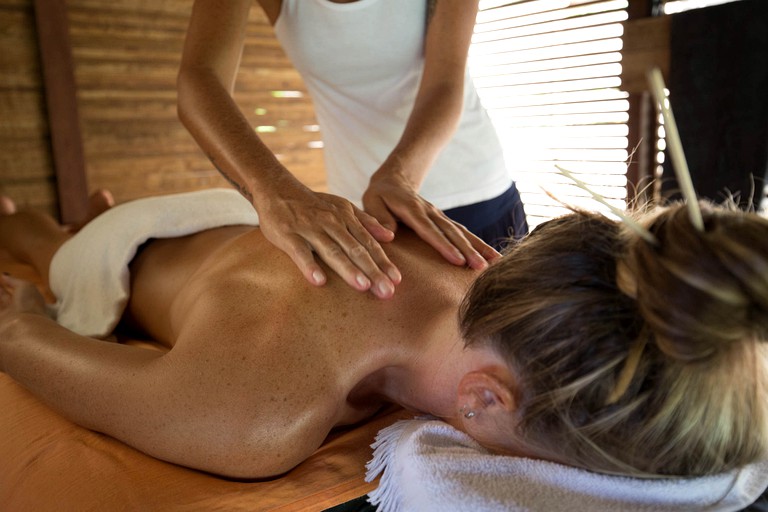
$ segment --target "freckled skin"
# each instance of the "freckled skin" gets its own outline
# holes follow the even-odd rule
[[[455,415],[460,384],[468,373],[503,369],[507,365],[494,351],[481,348],[465,349],[457,323],[458,305],[478,271],[453,266],[406,229],[399,229],[395,241],[383,247],[404,276],[392,299],[383,300],[355,291],[330,271],[326,286],[310,286],[289,258],[265,239],[258,228],[235,226],[209,230],[183,238],[155,240],[145,243],[131,264],[131,295],[123,321],[168,347],[166,352],[102,341],[75,334],[46,317],[42,301],[23,302],[35,288],[20,281],[13,286],[20,302],[13,301],[4,286],[0,314],[0,368],[45,403],[78,424],[116,438],[154,457],[205,471],[238,478],[260,478],[281,474],[307,458],[334,427],[355,423],[375,413],[386,401],[449,419]],[[58,247],[71,236],[47,216],[31,213],[0,216],[0,249],[33,266],[46,284],[50,261]]]
[[[132,294],[127,316],[130,322],[171,349],[165,357],[163,382],[169,382],[167,399],[157,406],[174,414],[178,403],[192,400],[185,393],[194,393],[193,405],[207,411],[220,411],[211,417],[194,420],[207,430],[220,414],[222,424],[247,431],[251,448],[275,461],[262,469],[265,476],[287,470],[313,452],[333,427],[354,423],[372,415],[387,399],[383,386],[387,369],[418,356],[420,347],[433,341],[436,318],[454,318],[461,298],[477,272],[447,264],[439,254],[405,230],[399,231],[396,240],[384,248],[405,276],[392,299],[384,301],[352,289],[329,271],[329,282],[320,288],[309,285],[287,256],[267,241],[256,228],[229,227],[206,231],[183,239],[156,240],[146,246],[132,264]],[[177,454],[154,450],[158,457],[177,458]],[[128,441],[144,442],[137,435],[127,434]],[[201,466],[197,459],[181,462]],[[454,337],[458,337],[457,326],[452,327]],[[147,427],[137,429],[146,436]]]

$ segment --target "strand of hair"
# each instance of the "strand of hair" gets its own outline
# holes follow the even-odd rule
[[[621,219],[624,223],[641,237],[649,243],[653,244],[657,244],[657,240],[655,236],[628,215],[622,210],[612,205],[601,195],[594,191],[584,182],[575,176],[572,172],[557,165],[556,166],[561,174],[572,181],[578,187],[590,194],[596,201],[605,206],[615,215]]]

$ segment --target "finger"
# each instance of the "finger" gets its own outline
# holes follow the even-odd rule
[[[367,242],[362,243],[350,233],[342,234],[337,241],[337,246],[342,249],[352,264],[363,273],[368,283],[368,288],[377,298],[388,299],[394,295],[395,287],[394,280],[389,277],[381,267],[392,273],[398,283],[401,278],[399,272],[389,261],[386,255],[379,245],[361,226],[355,233]],[[357,277],[358,281],[363,282]]]
[[[297,236],[292,236],[286,242],[286,247],[281,247],[299,269],[306,279],[312,284],[316,286],[321,286],[325,284],[327,280],[326,276],[320,265],[316,262],[311,248],[306,241]]]
[[[383,298],[389,298],[394,291],[393,286],[401,282],[402,276],[399,270],[391,261],[379,243],[370,234],[366,229],[353,225],[349,230],[355,241],[349,240],[348,254],[354,263],[373,281],[374,293]],[[359,250],[362,246],[364,251]],[[358,244],[356,248],[355,242]]]
[[[388,209],[415,232],[423,240],[439,252],[450,263],[461,266],[467,264],[466,258],[445,235],[440,227],[432,219],[444,215],[432,205],[418,196],[415,196],[414,200],[403,202],[397,202],[387,203]]]
[[[483,240],[477,237],[470,232],[468,232],[472,237],[470,241],[475,249],[486,261],[491,262],[495,261],[501,258],[502,254],[493,247],[484,242]]]
[[[377,266],[385,273],[394,284],[398,284],[402,280],[402,276],[399,270],[391,261],[378,242],[391,242],[394,238],[394,233],[388,230],[386,231],[392,235],[388,240],[382,240],[376,237],[371,238],[372,233],[368,223],[373,222],[378,224],[378,221],[366,213],[356,208],[356,213],[362,225],[368,231],[351,232],[356,239],[367,248]]]
[[[312,245],[325,262],[331,266],[349,283],[351,278],[355,289],[371,290],[378,298],[390,298],[394,293],[394,285],[402,279],[400,272],[389,259],[379,243],[370,233],[362,223],[360,217],[375,220],[350,203],[345,201],[343,209],[337,210],[332,219],[318,224],[324,226],[326,237],[311,240]],[[362,275],[351,275],[350,262]],[[321,253],[326,250],[331,251],[331,256],[327,257]],[[339,265],[341,270],[334,268],[334,264]]]
[[[314,236],[310,242],[318,256],[350,286],[359,291],[366,291],[371,288],[372,282],[365,274],[352,260],[349,255],[352,245],[347,241],[345,245],[340,245],[337,241],[338,238],[343,238],[343,235],[335,234],[332,237],[327,234],[320,234]],[[365,250],[358,244],[361,249],[356,251],[362,252]],[[346,236],[352,238],[347,231]]]
[[[397,228],[397,219],[390,211],[384,201],[380,197],[365,203],[365,212],[373,217],[384,227],[394,233]]]
[[[416,209],[408,209],[399,214],[400,219],[414,231],[423,240],[439,252],[446,260],[455,265],[462,266],[467,264],[466,256],[446,237],[442,230],[432,219],[429,214],[425,211],[424,206]]]
[[[315,246],[316,252],[349,284],[360,291],[369,290],[376,296],[383,299],[391,298],[394,293],[394,283],[382,269],[379,265],[392,272],[399,283],[401,277],[379,245],[361,225],[355,223],[339,229],[330,230],[324,243]]]
[[[394,238],[395,234],[393,230],[381,224],[377,218],[357,208],[355,210],[355,214],[360,222],[370,235],[372,235],[377,242],[391,242]]]
[[[499,254],[479,238],[463,226],[451,220],[443,212],[435,211],[433,222],[442,230],[446,237],[464,256],[468,265],[472,268],[479,270],[485,269],[488,265],[488,259],[483,255],[487,253],[490,258],[494,254]]]

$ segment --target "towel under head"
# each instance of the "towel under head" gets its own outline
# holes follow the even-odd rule
[[[546,461],[492,454],[467,435],[438,420],[402,420],[381,431],[374,445],[374,455],[368,466],[367,480],[371,481],[381,473],[382,477],[378,488],[370,494],[370,501],[383,512],[416,511],[524,511],[571,512],[575,511],[606,512],[624,511],[645,512],[704,510],[711,511],[737,511],[754,502],[768,486],[768,460],[721,474],[706,477],[645,479],[606,475]]]

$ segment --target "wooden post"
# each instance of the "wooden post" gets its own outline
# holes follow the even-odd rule
[[[628,201],[634,201],[639,206],[648,201],[655,199],[654,177],[656,137],[654,118],[654,109],[648,93],[629,93],[629,105],[628,140],[630,153],[634,152],[627,170],[628,190]]]
[[[65,0],[34,0],[35,17],[42,64],[43,80],[48,114],[54,169],[56,177],[60,217],[62,223],[69,224],[82,220],[86,217],[88,192],[86,180],[84,156],[77,104],[77,97]]]
[[[652,186],[654,177],[656,137],[654,117],[655,110],[645,87],[638,87],[636,81],[631,85],[626,84],[622,87],[629,92],[628,148],[630,153],[634,152],[627,170],[628,187],[627,192],[627,202],[640,206],[647,201],[655,199]],[[653,0],[630,0],[628,8],[628,21],[625,25],[625,36],[633,21],[650,18],[653,13]],[[623,60],[623,67],[628,65],[626,51]],[[627,75],[623,73],[625,80]]]
[[[654,2],[653,0],[629,0],[627,11],[629,20],[644,18],[653,16]]]

